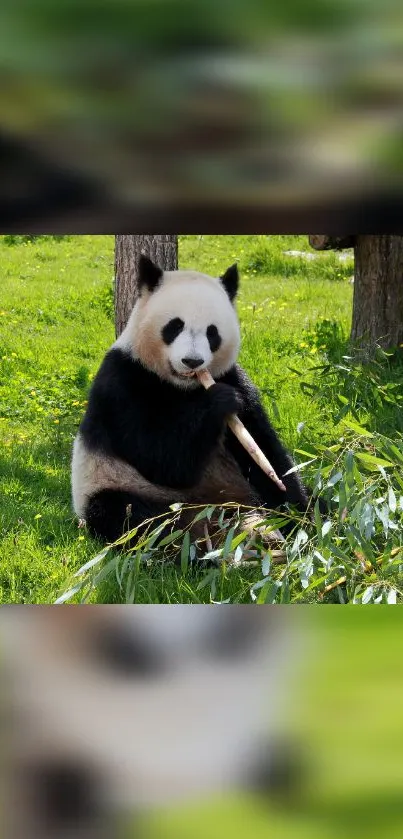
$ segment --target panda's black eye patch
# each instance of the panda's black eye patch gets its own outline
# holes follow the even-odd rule
[[[91,651],[98,667],[102,667],[104,671],[117,678],[124,679],[149,680],[161,677],[164,673],[166,663],[164,657],[156,647],[139,634],[134,634],[119,626],[105,626],[103,630],[99,629],[92,639]]]
[[[261,634],[261,623],[252,612],[232,611],[225,611],[222,607],[219,618],[215,625],[209,629],[204,640],[203,654],[211,658],[226,660],[235,660],[246,659],[258,642]]]
[[[164,342],[168,345],[172,343],[178,336],[183,329],[185,324],[180,318],[174,318],[169,321],[162,329],[162,337]]]
[[[212,324],[207,327],[206,333],[210,348],[211,352],[217,351],[221,344],[222,340],[220,335],[216,326]]]

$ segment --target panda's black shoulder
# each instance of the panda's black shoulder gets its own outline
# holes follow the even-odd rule
[[[131,390],[130,383],[134,384],[137,372],[128,355],[118,348],[112,348],[106,354],[92,383],[88,397],[88,405],[83,419],[80,425],[80,432],[89,448],[105,449],[108,437],[107,430],[111,423],[115,410],[116,403],[123,404]]]
[[[124,409],[134,396],[140,385],[141,373],[140,365],[130,355],[119,348],[112,348],[106,354],[93,381],[88,398],[87,416],[102,414],[118,402]]]
[[[140,364],[133,359],[128,353],[117,347],[112,347],[106,354],[95,377],[91,390],[91,394],[100,393],[105,390],[110,394],[115,390],[124,387],[129,387],[138,379],[141,374]]]
[[[146,369],[141,363],[128,352],[118,347],[112,347],[106,354],[96,375],[91,389],[89,403],[99,397],[105,396],[112,401],[116,398],[128,400],[138,403],[142,394],[147,393],[148,399],[155,398],[158,402],[161,398],[161,389],[166,390],[166,384],[154,373]]]
[[[92,449],[97,450],[109,451],[118,427],[126,422],[130,426],[133,422],[133,418],[141,409],[141,403],[142,395],[148,390],[147,383],[143,381],[147,376],[147,372],[142,365],[122,349],[114,347],[107,352],[93,381],[88,398],[87,410],[80,426],[80,431],[87,446]]]

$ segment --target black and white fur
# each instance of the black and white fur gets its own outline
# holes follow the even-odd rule
[[[147,519],[169,511],[169,505],[177,501],[194,504],[217,504],[230,501],[240,504],[271,509],[290,503],[305,511],[309,499],[296,473],[283,477],[293,463],[268,420],[256,388],[236,361],[240,345],[240,331],[234,303],[238,287],[238,268],[232,265],[220,279],[190,271],[164,272],[145,257],[140,258],[138,274],[139,294],[126,328],[106,355],[91,388],[87,410],[74,443],[72,467],[73,502],[76,515],[86,520],[89,531],[106,542],[115,542],[129,522],[131,529]],[[259,468],[227,427],[226,419],[236,412],[287,486],[284,494]],[[194,373],[206,368],[217,382],[207,391],[201,386]]]

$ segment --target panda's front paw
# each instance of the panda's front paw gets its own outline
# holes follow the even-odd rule
[[[242,399],[239,393],[236,389],[229,385],[221,383],[215,383],[208,391],[212,406],[215,412],[223,418],[231,414],[238,413],[242,409],[243,403]]]

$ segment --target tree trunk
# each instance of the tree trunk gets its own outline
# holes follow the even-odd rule
[[[403,236],[374,235],[361,235],[356,237],[355,254],[355,271],[353,312],[351,340],[371,352],[377,344],[386,349],[396,347],[403,343]]]
[[[174,235],[116,235],[115,240],[115,328],[117,337],[123,331],[132,310],[137,294],[137,266],[139,257],[142,253],[148,256],[164,270],[176,270],[178,266],[178,237]]]

